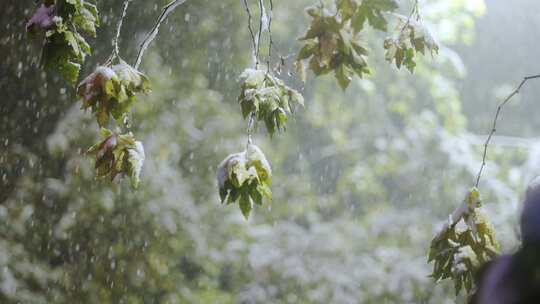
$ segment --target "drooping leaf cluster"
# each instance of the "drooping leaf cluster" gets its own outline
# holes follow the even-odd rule
[[[87,55],[91,55],[91,48],[81,33],[94,37],[96,36],[96,29],[99,25],[98,11],[95,5],[85,0],[44,0],[29,20],[26,26],[27,31],[30,36],[43,40],[43,44],[41,58],[41,63],[45,68],[57,71],[61,76],[74,85],[78,78],[81,66]]]
[[[77,91],[83,102],[82,109],[90,109],[95,116],[99,125],[104,127],[108,122],[111,115],[115,120],[119,120],[129,113],[130,108],[136,99],[136,93],[148,93],[150,90],[149,80],[146,76],[129,65],[124,61],[120,59],[118,64],[111,66],[98,66],[95,71],[84,79],[78,86]]]
[[[222,161],[218,168],[217,175],[220,197],[222,203],[231,204],[237,201],[244,217],[248,218],[254,204],[262,205],[264,197],[272,201],[272,193],[270,188],[272,176],[272,173],[270,165],[260,148],[250,143],[245,151],[230,155]]]
[[[431,244],[428,258],[428,262],[433,262],[433,273],[430,275],[437,281],[451,278],[454,283],[456,294],[459,294],[463,288],[468,295],[474,289],[474,276],[479,267],[494,258],[499,253],[499,245],[495,237],[494,229],[487,219],[480,211],[481,203],[479,193],[476,188],[472,188],[467,195],[466,200],[468,207],[468,211],[459,222],[448,227],[433,239]]]
[[[87,153],[95,155],[95,167],[97,176],[101,178],[110,178],[112,182],[117,175],[122,175],[129,176],[133,187],[137,188],[140,181],[140,175],[145,158],[144,148],[141,142],[135,140],[134,136],[130,133],[124,134],[117,134],[108,129],[102,128],[100,133],[103,138],[101,142],[91,147]]]
[[[240,77],[242,83],[241,88],[241,93],[238,98],[241,108],[243,117],[246,118],[253,115],[256,120],[264,122],[267,130],[271,136],[277,131],[281,131],[285,130],[288,115],[292,113],[294,106],[299,105],[304,106],[304,101],[303,96],[297,91],[285,85],[283,81],[262,70],[256,69],[246,69]]]
[[[388,22],[384,16],[385,13],[392,12],[398,8],[397,2],[394,0],[337,0],[336,5],[339,13],[342,17],[344,22],[350,21],[350,24],[356,33],[360,32],[365,26],[366,22],[374,28],[382,31],[386,31]]]
[[[416,65],[415,56],[419,53],[423,55],[428,51],[432,56],[438,53],[439,47],[435,40],[428,29],[424,25],[417,21],[401,16],[399,19],[398,27],[399,33],[396,37],[390,37],[384,40],[384,47],[386,51],[385,56],[386,60],[392,63],[393,61],[398,69],[404,66],[412,73]]]
[[[334,71],[336,78],[343,89],[347,88],[355,73],[361,78],[365,74],[370,72],[366,60],[367,50],[361,46],[357,38],[358,31],[352,25],[352,17],[356,18],[355,11],[359,9],[355,1],[341,1],[338,7],[340,14],[334,14],[321,5],[308,8],[307,13],[311,16],[312,20],[311,24],[305,35],[299,40],[303,42],[303,46],[299,52],[297,59],[298,64],[303,70],[304,60],[309,60],[309,67],[317,76],[327,74]],[[364,21],[354,20],[363,26]]]
[[[311,24],[305,35],[299,39],[303,45],[297,56],[297,68],[304,79],[304,61],[309,60],[309,67],[316,76],[323,75],[333,72],[339,84],[343,89],[347,88],[355,74],[361,78],[370,73],[367,61],[368,52],[360,41],[358,37],[368,24],[375,29],[386,32],[388,31],[388,21],[385,15],[398,17],[399,35],[395,38],[389,38],[384,41],[387,61],[395,61],[398,68],[404,65],[412,72],[416,64],[415,57],[418,53],[424,54],[427,49],[432,53],[437,53],[438,47],[428,30],[420,23],[417,10],[417,20],[413,21],[408,18],[403,18],[394,13],[398,6],[396,0],[335,0],[335,12],[326,8],[323,4],[311,7],[306,10],[311,19]]]

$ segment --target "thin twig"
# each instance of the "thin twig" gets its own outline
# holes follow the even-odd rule
[[[169,14],[173,12],[176,8],[188,0],[174,0],[168,4],[164,7],[153,28],[147,35],[141,44],[139,48],[138,54],[136,60],[135,69],[138,69],[145,51],[148,47],[151,42],[155,39],[159,31],[160,25],[165,21]]]
[[[257,39],[256,59],[256,67],[257,69],[259,64],[260,46],[261,38],[263,31],[263,17],[265,13],[264,9],[265,11],[263,0],[259,0],[259,25]]]
[[[118,22],[117,28],[116,35],[113,40],[113,55],[111,56],[111,60],[115,57],[120,57],[119,46],[119,41],[122,27],[124,18],[126,17],[127,11],[129,5],[132,0],[125,0],[123,4],[123,8],[121,17],[119,21]]]
[[[247,135],[247,147],[252,144],[252,136],[255,120],[255,114],[256,113],[252,112],[251,113],[248,120]]]
[[[401,37],[404,32],[406,29],[410,24],[411,20],[416,13],[416,16],[417,22],[420,18],[419,10],[418,5],[419,7],[418,1],[420,0],[414,0],[413,8],[412,8],[410,13],[405,23],[401,29],[398,37]]]
[[[255,65],[257,68],[258,64],[258,55],[256,51],[257,45],[257,44],[254,32],[252,26],[252,15],[247,0],[243,0],[244,4],[248,17],[248,29],[251,37],[252,45],[252,54],[255,60]]]
[[[498,105],[496,113],[493,121],[491,130],[484,144],[484,147],[482,161],[476,180],[475,187],[479,188],[478,187],[483,170],[486,164],[487,150],[491,140],[493,136],[496,131],[496,126],[500,115],[503,108],[511,99],[513,97],[518,94],[521,89],[525,84],[528,80],[540,78],[540,74],[537,75],[535,75],[524,77],[523,79],[516,89],[512,92]],[[446,230],[455,226],[469,211],[469,207],[465,199],[464,202],[453,211],[449,218],[448,222],[443,225],[436,235],[435,239],[440,238]]]
[[[496,131],[497,122],[503,107],[511,100],[511,98],[518,94],[521,89],[525,84],[529,80],[533,79],[540,78],[540,74],[535,75],[524,77],[523,79],[516,89],[507,96],[503,101],[503,102],[498,105],[493,121],[491,130],[484,144],[483,154],[482,158],[482,162],[478,173],[476,178],[475,187],[478,187],[481,177],[484,168],[486,164],[487,150],[490,142],[493,136]]]
[[[268,47],[268,53],[267,68],[267,72],[270,72],[271,61],[273,42],[271,27],[272,25],[273,11],[274,7],[273,4],[273,0],[269,0],[270,7],[270,11],[268,25],[269,44]]]

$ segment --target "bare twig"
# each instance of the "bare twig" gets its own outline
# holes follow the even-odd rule
[[[255,114],[256,113],[252,112],[249,117],[248,121],[247,134],[247,146],[251,145],[252,143],[252,135],[255,122]]]
[[[160,25],[165,21],[169,14],[173,12],[176,8],[186,2],[188,0],[174,0],[168,4],[164,7],[153,28],[147,35],[141,44],[139,48],[138,54],[136,59],[135,68],[138,69],[145,51],[148,47],[151,42],[155,39],[159,31]]]
[[[263,0],[259,0],[259,25],[257,39],[256,58],[256,68],[258,68],[260,51],[260,44],[261,38],[263,31],[263,17],[265,13],[265,10]]]
[[[255,65],[257,68],[258,64],[258,55],[256,50],[257,46],[257,44],[254,32],[252,26],[252,15],[247,0],[243,0],[244,4],[248,17],[248,29],[251,37],[252,47],[252,53],[255,60]]]
[[[484,168],[486,164],[487,150],[490,142],[493,136],[496,131],[496,126],[501,112],[503,107],[511,100],[511,98],[518,94],[521,89],[525,84],[529,80],[533,79],[540,78],[540,74],[535,75],[524,77],[523,79],[516,89],[507,96],[503,101],[503,102],[498,105],[493,121],[491,130],[484,144],[483,154],[482,158],[482,162],[478,173],[476,178],[475,187],[478,187],[481,177]]]
[[[123,25],[123,21],[126,16],[129,5],[132,0],[125,0],[123,4],[122,14],[117,26],[116,34],[113,40],[113,53],[110,58],[110,60],[114,59],[114,57],[120,57],[119,53],[119,42],[121,31]]]
[[[271,71],[270,70],[271,62],[272,51],[273,43],[272,33],[271,29],[273,17],[273,8],[274,10],[273,0],[269,0],[270,7],[270,11],[268,25],[269,38],[268,53],[267,68],[267,72]]]

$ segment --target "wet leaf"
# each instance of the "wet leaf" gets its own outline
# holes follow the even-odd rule
[[[250,144],[245,151],[229,155],[219,164],[217,172],[217,178],[221,202],[229,204],[234,203],[239,199],[239,206],[243,214],[247,219],[254,204],[263,205],[263,196],[271,201],[272,197],[270,188],[272,173],[271,167],[262,151],[256,145]]]
[[[467,294],[471,293],[474,287],[474,275],[481,266],[495,257],[499,251],[499,245],[495,237],[494,230],[485,216],[481,213],[479,192],[477,188],[473,188],[466,194],[465,201],[469,209],[468,213],[457,223],[448,228],[432,240],[428,256],[428,262],[433,262],[433,270],[431,277],[436,281],[451,278],[454,282],[456,294],[459,294],[463,288]]]
[[[102,127],[101,131],[102,141],[88,149],[87,153],[95,156],[95,167],[98,178],[108,178],[112,181],[118,174],[129,176],[133,187],[137,188],[140,181],[140,176],[145,158],[144,149],[141,142],[136,141],[132,133],[122,134],[118,134]]]
[[[110,115],[117,120],[123,119],[129,112],[132,104],[135,102],[137,93],[146,93],[150,91],[149,81],[147,77],[121,60],[119,64],[112,66],[98,66],[95,71],[85,78],[77,87],[77,94],[81,99],[83,104],[82,109],[90,109],[95,115],[99,125],[104,126],[108,123]]]

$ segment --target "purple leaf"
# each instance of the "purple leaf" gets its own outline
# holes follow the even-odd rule
[[[53,21],[55,9],[55,5],[45,6],[43,3],[36,11],[26,25],[26,31],[34,31],[36,26],[43,30],[46,30],[50,28],[54,25],[54,21]]]

